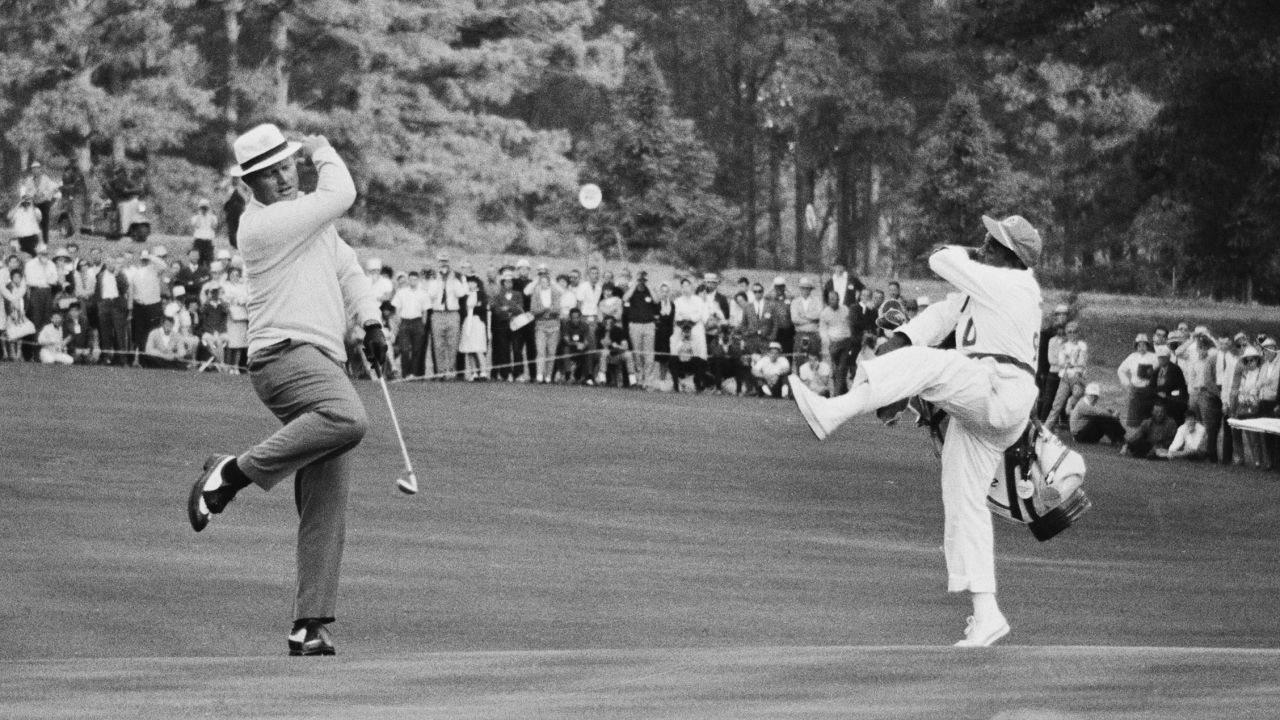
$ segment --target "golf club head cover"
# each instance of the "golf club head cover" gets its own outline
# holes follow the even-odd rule
[[[364,334],[363,345],[364,351],[370,363],[379,373],[386,360],[388,351],[388,345],[381,324],[371,323],[364,326]]]

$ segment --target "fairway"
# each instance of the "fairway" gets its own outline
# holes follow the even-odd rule
[[[364,472],[353,490],[336,635],[338,657],[302,659],[285,656],[293,585],[295,516],[289,482],[269,494],[250,488],[198,535],[185,520],[186,494],[207,454],[240,451],[277,427],[241,376],[0,364],[0,399],[6,411],[0,488],[0,717],[544,717],[1225,718],[1274,717],[1280,702],[1280,591],[1277,475],[1211,466],[1146,463],[1118,457],[1110,447],[1085,449],[1093,510],[1057,539],[1038,544],[1024,528],[996,522],[1000,595],[1014,632],[997,648],[966,652],[945,647],[959,638],[969,602],[945,593],[937,467],[922,431],[857,419],[824,443],[815,442],[790,402],[502,383],[404,383],[391,387],[421,487],[417,497],[398,494],[399,450],[377,385],[359,382],[373,428],[355,454]]]

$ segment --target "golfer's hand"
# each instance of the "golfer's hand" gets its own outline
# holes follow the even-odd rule
[[[301,138],[302,152],[307,159],[311,159],[316,151],[324,148],[331,147],[327,137],[320,135],[308,135]]]
[[[381,369],[386,360],[388,347],[381,325],[371,324],[364,328],[365,333],[363,341],[364,352],[377,373],[381,374]]]
[[[904,333],[895,333],[883,343],[875,350],[876,357],[909,346],[911,342]]]

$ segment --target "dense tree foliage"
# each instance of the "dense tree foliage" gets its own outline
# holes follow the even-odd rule
[[[230,139],[251,124],[270,119],[296,132],[328,133],[349,160],[362,193],[348,232],[382,241],[565,252],[591,247],[709,266],[736,264],[816,269],[838,259],[863,272],[904,272],[920,249],[937,241],[972,240],[980,213],[1020,212],[1042,228],[1048,245],[1042,274],[1063,286],[1280,299],[1280,257],[1270,236],[1280,219],[1280,9],[1271,0],[1189,0],[1173,3],[1108,0],[437,0],[0,0],[0,175],[10,185],[30,158],[78,164],[99,186],[131,173],[146,185],[168,230],[178,230],[195,197],[225,191]],[[605,206],[587,214],[575,202],[583,181],[605,188]]]

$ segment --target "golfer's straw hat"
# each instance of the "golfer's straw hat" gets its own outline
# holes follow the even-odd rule
[[[982,220],[989,234],[1001,244],[1013,251],[1022,262],[1029,268],[1035,267],[1039,261],[1042,249],[1042,240],[1038,231],[1023,217],[1014,215],[998,221],[993,218],[983,215]]]
[[[241,177],[268,167],[292,155],[301,147],[300,143],[286,140],[283,134],[276,125],[268,123],[255,127],[237,138],[232,145],[237,165],[230,170],[233,177]]]

